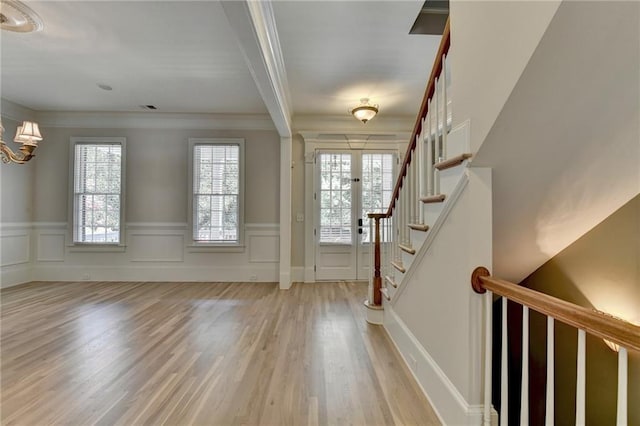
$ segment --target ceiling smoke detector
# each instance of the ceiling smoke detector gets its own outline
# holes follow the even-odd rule
[[[24,4],[16,0],[0,0],[0,28],[4,30],[24,33],[41,31],[44,27],[42,19],[32,10]]]

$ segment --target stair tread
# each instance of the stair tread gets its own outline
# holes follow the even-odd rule
[[[406,271],[406,270],[400,261],[392,261],[391,264],[392,266],[402,273],[405,273]]]
[[[429,230],[429,226],[425,224],[410,223],[410,224],[406,225],[410,228],[414,230],[421,231],[425,232]]]
[[[439,203],[444,201],[447,195],[443,194],[436,194],[438,195],[434,195],[420,198],[420,201],[424,203]]]
[[[417,252],[416,251],[412,246],[403,244],[398,244],[398,247],[402,250],[412,255],[413,255]]]
[[[435,168],[439,170],[443,170],[454,167],[460,164],[467,159],[471,158],[472,154],[470,153],[464,153],[457,156],[440,162],[435,164]]]
[[[385,280],[395,288],[399,287],[398,286],[398,284],[394,281],[392,277],[388,276],[385,276]]]

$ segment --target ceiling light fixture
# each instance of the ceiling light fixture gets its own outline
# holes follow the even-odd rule
[[[22,2],[15,0],[2,0],[0,3],[0,29],[15,32],[34,32],[41,31],[44,27],[42,19],[32,10]]]
[[[2,162],[7,164],[13,162],[19,164],[23,164],[25,163],[35,156],[34,152],[38,145],[38,142],[43,139],[40,133],[38,124],[30,121],[25,121],[17,128],[14,142],[21,143],[22,145],[19,149],[19,153],[14,153],[6,144],[2,138],[5,130],[0,120],[0,154]]]
[[[379,110],[379,106],[377,104],[371,105],[368,98],[362,98],[359,105],[354,108],[349,110],[352,115],[357,119],[365,124],[369,121],[375,117]]]

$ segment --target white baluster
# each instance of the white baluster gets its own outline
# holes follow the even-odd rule
[[[403,208],[403,215],[404,221],[402,229],[404,237],[402,242],[405,244],[408,242],[408,229],[407,225],[409,222],[409,210],[408,189],[408,185],[409,179],[408,175],[409,173],[407,169],[407,173],[404,178],[402,190]]]
[[[424,224],[424,207],[419,199],[424,196],[425,192],[425,169],[424,148],[425,120],[424,116],[421,120],[421,132],[416,141],[418,149],[418,183],[419,181],[418,190],[418,219],[420,224]]]
[[[427,195],[434,195],[433,178],[434,178],[433,155],[433,146],[431,132],[431,112],[429,112],[427,116],[427,142],[426,146],[427,156],[426,164],[427,182]]]
[[[442,59],[442,68],[441,77],[442,82],[443,112],[442,144],[441,156],[445,159],[447,158],[446,151],[446,144],[448,127],[447,124],[447,90],[446,67],[446,56],[447,55],[443,54]]]
[[[440,120],[439,105],[440,101],[439,84],[439,79],[440,78],[436,77],[435,84],[435,92],[434,96],[435,100],[435,111],[434,109],[435,117],[435,143],[436,141],[435,150],[435,162],[437,163],[441,161],[441,147],[439,135]]]
[[[581,426],[585,425],[585,399],[586,377],[586,334],[584,330],[578,329],[577,365],[576,401],[576,425]]]
[[[431,99],[430,108],[434,116],[435,125],[433,126],[431,130],[433,134],[433,145],[434,149],[433,154],[433,163],[435,164],[439,162],[440,150],[440,146],[438,136],[438,120],[437,107],[434,112],[433,107],[434,101],[437,106],[437,104],[437,100]],[[440,194],[440,188],[439,171],[433,166],[433,188],[434,194]]]
[[[483,418],[484,426],[491,426],[491,407],[492,385],[492,324],[493,316],[492,312],[493,298],[493,294],[491,291],[487,291],[485,295],[485,331],[484,378],[484,409]]]
[[[527,306],[523,306],[522,321],[522,352],[521,397],[520,425],[529,425],[529,309]]]
[[[627,350],[620,346],[618,354],[618,379],[617,402],[617,413],[616,426],[627,426],[627,399],[628,363],[628,359]]]
[[[554,347],[554,318],[549,316],[547,319],[547,363],[546,386],[546,403],[545,426],[554,426],[554,375],[555,358]]]
[[[508,346],[507,312],[508,300],[504,296],[502,299],[502,328],[501,351],[501,399],[500,422],[500,426],[508,426]]]

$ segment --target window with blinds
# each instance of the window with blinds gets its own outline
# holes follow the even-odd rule
[[[203,243],[240,243],[240,182],[241,152],[239,144],[219,143],[199,143],[193,145],[193,192],[192,196],[193,228],[193,241]]]
[[[121,244],[122,217],[123,143],[88,143],[78,142],[74,145],[73,188],[73,242],[78,243]]]

